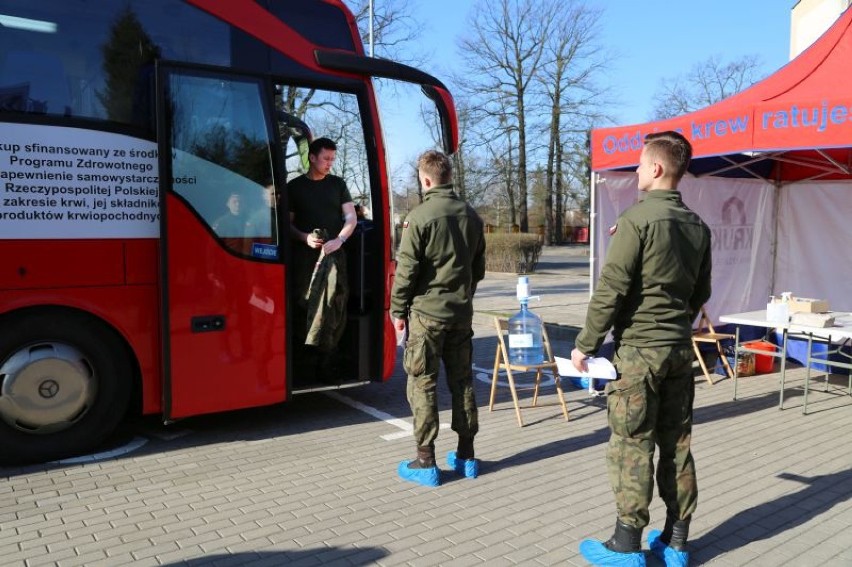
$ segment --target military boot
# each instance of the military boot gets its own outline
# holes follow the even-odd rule
[[[651,550],[657,558],[664,562],[667,567],[688,567],[689,561],[689,554],[686,548],[690,519],[682,520],[677,520],[671,515],[667,515],[664,531],[656,530],[651,530],[648,535],[648,543]]]
[[[440,472],[436,464],[435,457],[434,446],[417,447],[417,458],[409,461],[402,461],[398,467],[398,475],[404,480],[426,486],[431,486],[435,487],[440,485]]]
[[[479,461],[474,458],[473,437],[467,437],[459,436],[457,451],[450,451],[447,455],[447,464],[449,468],[455,471],[457,475],[469,478],[477,478],[479,473]]]
[[[606,542],[590,539],[582,541],[579,547],[580,553],[590,564],[601,567],[645,567],[646,563],[644,554],[641,549],[641,538],[642,528],[635,528],[617,520],[613,536]]]

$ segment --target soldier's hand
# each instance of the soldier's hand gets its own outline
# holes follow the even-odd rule
[[[576,348],[572,349],[571,358],[574,368],[581,372],[588,372],[588,366],[586,361],[588,357]]]
[[[394,327],[396,331],[400,332],[404,332],[407,324],[407,320],[403,318],[395,318],[393,321]]]
[[[407,320],[394,318],[393,320],[393,324],[395,331],[396,336],[397,346],[405,346],[407,342],[408,338],[407,327]]]
[[[324,240],[314,235],[314,233],[308,233],[306,243],[310,248],[314,249],[318,249],[322,247],[324,243]]]
[[[326,255],[330,254],[340,249],[344,242],[338,238],[333,239],[328,241],[323,244],[323,250]]]

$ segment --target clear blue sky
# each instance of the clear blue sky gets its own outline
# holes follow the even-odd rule
[[[653,96],[662,79],[688,72],[693,65],[716,55],[725,63],[749,54],[759,56],[764,74],[770,74],[787,63],[789,56],[791,10],[796,0],[714,0],[710,2],[686,2],[671,0],[586,0],[589,7],[601,7],[604,11],[601,25],[603,45],[615,54],[601,81],[611,103],[610,112],[616,119],[616,124],[628,124],[647,121],[651,113]],[[460,71],[457,64],[459,38],[464,34],[470,13],[474,6],[482,4],[469,0],[409,0],[411,12],[424,26],[418,49],[430,55],[422,68],[445,81],[452,71]],[[391,97],[381,101],[393,170],[418,153],[429,141],[413,126],[419,116]],[[399,98],[417,100],[416,93]]]
[[[586,0],[589,7],[601,7],[604,11],[601,26],[603,45],[616,53],[604,80],[614,96],[622,101],[612,108],[623,124],[645,121],[649,116],[652,97],[661,79],[686,72],[695,64],[716,55],[727,61],[751,54],[759,56],[767,73],[777,70],[789,60],[790,12],[795,0],[714,0],[710,2],[688,2],[672,0]],[[458,38],[464,34],[470,13],[476,2],[469,0],[410,0],[412,13],[426,24],[421,44],[435,55],[424,67],[438,77],[454,67],[452,63],[457,53]]]

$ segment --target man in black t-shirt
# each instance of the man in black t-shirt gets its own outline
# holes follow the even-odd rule
[[[354,233],[357,223],[353,200],[343,179],[329,173],[336,157],[336,144],[328,138],[318,138],[311,143],[309,149],[309,169],[307,173],[290,181],[287,186],[291,237],[294,241],[293,252],[294,288],[297,323],[295,327],[297,332],[295,344],[302,345],[307,331],[298,321],[307,321],[303,302],[310,284],[311,276],[322,251],[324,256],[338,255],[339,281],[346,283],[345,258],[341,250],[343,243]],[[328,360],[329,356],[322,356],[320,360]],[[318,235],[325,234],[326,239]]]

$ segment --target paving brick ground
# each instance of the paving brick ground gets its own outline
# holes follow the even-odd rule
[[[400,369],[389,384],[300,396],[287,405],[186,420],[167,428],[148,418],[130,426],[127,434],[144,445],[126,455],[97,461],[0,470],[0,564],[7,565],[407,565],[583,565],[576,548],[584,537],[608,538],[615,519],[612,498],[604,476],[604,451],[608,434],[603,403],[579,389],[568,389],[570,420],[565,423],[549,386],[539,408],[524,409],[525,428],[517,427],[507,389],[501,388],[494,413],[487,409],[488,383],[496,341],[490,317],[515,311],[514,275],[489,274],[477,298],[475,361],[481,428],[476,451],[483,461],[480,479],[456,479],[445,471],[441,488],[429,489],[403,483],[394,476],[397,462],[413,455],[412,441],[404,429],[410,421]],[[701,498],[692,528],[693,564],[732,566],[852,566],[852,455],[852,398],[845,395],[846,377],[831,377],[828,393],[812,389],[808,415],[801,415],[802,369],[788,371],[787,409],[778,411],[778,374],[744,378],[740,385],[741,400],[732,401],[732,381],[720,378],[712,387],[697,373],[695,451]],[[542,299],[532,307],[551,324],[558,354],[569,355],[574,327],[581,324],[588,298],[588,261],[583,248],[548,249],[530,283]],[[437,441],[440,455],[454,448],[454,433],[445,428]],[[665,512],[657,499],[652,509],[652,526],[660,526]],[[449,421],[449,394],[441,388],[442,420]],[[660,565],[648,554],[648,565]]]

